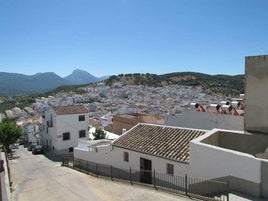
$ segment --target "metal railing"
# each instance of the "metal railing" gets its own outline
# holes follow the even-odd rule
[[[114,166],[95,163],[79,159],[75,159],[69,156],[67,157],[63,157],[62,166],[70,167],[81,172],[93,175],[97,177],[108,177],[112,180],[117,179],[129,181],[131,184],[136,183],[145,183],[152,186],[157,189],[161,189],[187,195],[192,197],[196,197],[205,200],[214,200],[229,201],[229,187],[228,182],[225,182],[213,180],[207,180],[196,178],[188,177],[187,175],[181,176],[171,175],[154,171],[144,171],[131,169],[123,169],[115,167]]]

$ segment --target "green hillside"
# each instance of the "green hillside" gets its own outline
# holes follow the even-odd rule
[[[200,86],[204,89],[209,91],[213,94],[238,95],[236,94],[244,93],[244,75],[237,75],[233,76],[227,75],[211,75],[199,73],[189,72],[183,72],[179,73],[172,73],[160,75],[152,74],[146,73],[148,74],[141,74],[137,73],[133,74],[120,74],[116,76],[115,75],[106,80],[106,85],[110,85],[115,82],[122,82],[127,85],[143,85],[148,86],[161,87],[169,85],[177,85],[196,86]]]

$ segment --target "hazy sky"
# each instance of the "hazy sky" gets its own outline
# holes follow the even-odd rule
[[[110,75],[124,73],[151,73],[160,74],[185,71],[194,71],[211,74],[244,74],[244,56],[268,54],[268,0],[262,0],[0,0],[0,71],[21,73],[30,75],[40,72],[54,72],[61,76],[66,76],[77,68],[87,71],[96,76]]]

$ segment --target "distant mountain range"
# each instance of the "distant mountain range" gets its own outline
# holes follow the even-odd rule
[[[64,78],[63,78],[52,72],[40,73],[33,75],[25,75],[21,74],[13,73],[0,72],[0,96],[26,95],[31,94],[42,93],[47,92],[55,88],[60,86],[73,85],[78,85],[91,83],[108,78],[108,76],[104,77],[98,78],[83,70],[75,69],[71,74]]]
[[[8,73],[0,72],[0,96],[26,95],[35,94],[39,94],[52,91],[66,90],[64,91],[72,90],[72,85],[80,85],[93,83],[104,79],[107,85],[111,85],[115,82],[121,82],[125,85],[139,85],[159,87],[170,85],[176,85],[199,86],[213,94],[235,95],[234,94],[244,93],[244,75],[237,75],[233,76],[227,75],[213,75],[191,72],[179,72],[160,75],[152,74],[142,74],[138,73],[130,74],[122,74],[98,78],[83,70],[76,69],[69,75],[64,78],[61,77],[52,72],[42,73],[38,73],[34,75],[26,75],[14,73]]]

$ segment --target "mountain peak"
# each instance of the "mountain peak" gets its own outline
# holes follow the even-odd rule
[[[86,71],[79,69],[75,69],[71,74],[65,77],[65,79],[69,80],[70,81],[74,84],[86,84],[98,81],[98,78],[97,78]]]
[[[87,73],[89,72],[79,69],[75,69],[75,71],[74,69],[72,73]]]

